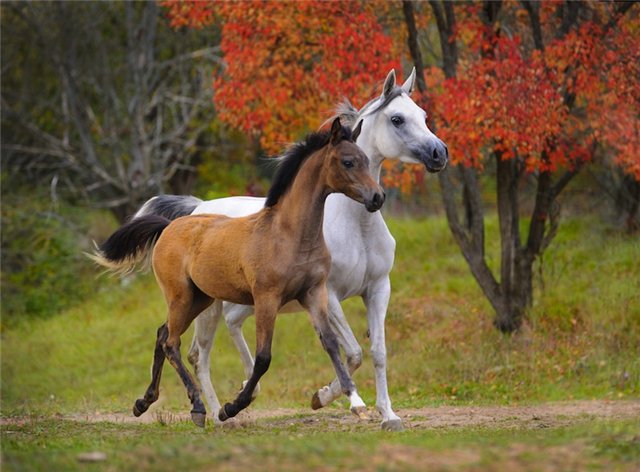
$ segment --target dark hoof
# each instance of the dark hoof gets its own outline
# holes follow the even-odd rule
[[[313,396],[311,402],[311,407],[313,410],[317,410],[321,408],[323,408],[323,406],[320,400],[318,392],[316,391]]]
[[[394,420],[383,421],[381,425],[381,429],[385,431],[402,431],[405,429],[403,423],[401,419],[392,419]]]
[[[199,427],[204,428],[206,420],[206,413],[204,412],[198,412],[192,411],[191,413],[191,417],[194,424]]]
[[[133,413],[135,417],[139,417],[140,416],[145,412],[146,412],[150,405],[145,401],[142,399],[137,399],[135,403],[133,409]]]
[[[219,420],[223,422],[229,419],[231,417],[227,414],[226,407],[228,405],[224,405],[220,410],[218,416]]]

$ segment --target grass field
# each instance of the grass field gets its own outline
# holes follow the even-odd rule
[[[168,415],[188,412],[191,406],[175,373],[167,366],[163,378],[161,399],[149,414],[161,418],[148,424],[76,421],[78,417],[111,413],[126,414],[147,386],[156,327],[164,321],[164,304],[152,276],[146,275],[125,286],[107,285],[88,301],[54,317],[26,322],[4,329],[2,336],[2,466],[8,470],[64,470],[84,467],[76,455],[89,449],[107,452],[107,460],[94,465],[109,470],[165,470],[190,467],[235,470],[257,463],[273,470],[302,469],[304,464],[323,469],[389,470],[461,468],[503,470],[507,467],[529,470],[597,468],[631,470],[640,466],[640,414],[604,420],[585,415],[539,429],[526,422],[506,427],[501,424],[436,427],[427,423],[394,436],[378,432],[377,422],[358,423],[350,419],[344,402],[336,402],[328,413],[306,417],[311,393],[334,377],[331,365],[305,315],[282,315],[277,322],[272,366],[262,382],[262,393],[249,410],[295,409],[281,416],[260,418],[238,429],[207,428],[202,432],[187,422],[161,420]],[[392,280],[393,292],[387,320],[390,395],[398,412],[442,405],[449,407],[543,405],[547,402],[589,400],[623,401],[640,398],[640,239],[619,235],[588,219],[563,220],[557,238],[546,253],[538,272],[535,304],[521,333],[504,337],[491,326],[492,312],[478,289],[441,218],[389,220],[389,225],[399,245]],[[241,365],[224,327],[220,327],[213,352],[213,380],[222,401],[233,398],[243,378]],[[361,300],[349,300],[344,308],[365,351],[365,362],[354,378],[365,401],[371,407],[375,401],[373,370],[367,353],[366,322]],[[497,221],[489,220],[487,239],[490,265],[497,266]],[[253,321],[244,328],[249,341],[253,341]],[[183,354],[191,338],[188,332],[183,338]]]

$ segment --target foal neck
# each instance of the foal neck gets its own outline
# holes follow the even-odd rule
[[[276,221],[291,238],[298,241],[302,245],[307,245],[313,248],[324,242],[322,230],[325,200],[331,192],[326,183],[326,170],[323,165],[327,150],[323,148],[305,160],[289,189],[277,204],[277,212]]]

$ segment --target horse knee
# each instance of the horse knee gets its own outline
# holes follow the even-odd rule
[[[188,350],[187,358],[190,364],[193,366],[197,373],[198,369],[199,359],[199,349],[196,343],[194,341],[190,347],[189,352]]]
[[[387,356],[385,348],[371,348],[371,354],[373,361],[374,367],[386,367],[386,356]]]
[[[362,349],[359,345],[358,348],[353,350],[346,351],[346,360],[348,366],[352,371],[358,369],[361,365],[363,361],[363,353]]]

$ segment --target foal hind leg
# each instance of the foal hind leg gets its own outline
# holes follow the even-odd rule
[[[152,368],[152,380],[143,398],[137,399],[133,408],[133,414],[138,417],[148,410],[146,409],[159,398],[159,385],[165,358],[163,346],[166,341],[168,333],[167,325],[165,322],[157,331],[157,336],[154,354],[154,358]]]
[[[222,314],[222,301],[216,300],[213,305],[206,309],[199,315],[195,318],[195,329],[191,345],[188,354],[188,359],[194,368],[198,380],[204,396],[216,422],[218,422],[217,416],[221,406],[211,380],[210,369],[210,355],[217,327]]]
[[[184,384],[193,407],[191,414],[192,420],[197,426],[204,427],[206,416],[206,410],[200,396],[200,390],[193,377],[182,361],[180,351],[180,337],[186,330],[193,320],[214,301],[202,293],[191,283],[187,290],[174,292],[172,298],[165,288],[165,296],[171,300],[167,325],[168,329],[167,341],[163,345],[164,353]]]
[[[349,399],[352,413],[361,418],[366,418],[366,406],[358,394],[354,383],[349,373],[342,362],[340,355],[338,339],[331,327],[328,316],[327,305],[328,307],[327,290],[326,285],[323,284],[309,291],[303,304],[309,312],[314,327],[318,333],[322,344],[325,350],[328,354],[334,366],[341,390]]]
[[[345,354],[348,371],[352,376],[355,371],[362,363],[362,350],[349,325],[343,312],[338,299],[334,296],[330,295],[328,304],[329,318],[329,322]],[[311,406],[315,410],[324,407],[341,396],[342,392],[340,381],[336,378],[328,385],[321,388],[313,394]],[[360,413],[359,416],[363,416],[363,408],[358,409],[356,405],[351,405],[352,411],[355,407]]]

